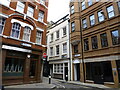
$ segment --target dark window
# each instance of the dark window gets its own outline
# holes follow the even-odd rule
[[[91,38],[92,42],[92,49],[97,49],[98,47],[98,45],[97,36],[95,36]]]
[[[89,80],[93,80],[92,75],[92,68],[91,63],[86,63],[86,79]]]
[[[120,13],[120,1],[118,1],[118,5],[119,11]]]
[[[88,39],[84,39],[84,51],[90,50],[89,49],[89,43]]]
[[[30,65],[30,70],[29,75],[32,79],[35,75],[36,69],[36,62],[37,64],[36,60],[31,60]]]
[[[2,34],[5,23],[5,19],[1,17],[0,18],[0,34]]]
[[[113,82],[113,78],[112,71],[111,62],[103,62],[104,75],[104,81],[107,82]]]
[[[74,45],[74,53],[78,53],[78,45]]]
[[[60,54],[59,53],[59,45],[57,45],[56,48],[56,55]]]
[[[108,46],[107,35],[105,32],[104,34],[102,34],[100,35],[101,39],[101,43],[102,47],[107,47]]]
[[[111,32],[112,36],[112,41],[113,45],[117,45],[120,44],[120,34],[119,30],[115,30]]]
[[[63,36],[67,35],[66,34],[66,25],[63,29]]]
[[[58,40],[59,36],[59,31],[57,31],[56,33],[56,37]]]

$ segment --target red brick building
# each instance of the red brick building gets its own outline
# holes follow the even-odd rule
[[[42,55],[46,48],[46,32],[48,4],[48,2],[46,2],[43,0],[34,0],[34,2],[31,0],[26,0],[28,1],[21,0],[14,2],[11,1],[13,0],[0,0],[1,4],[0,5],[0,38],[2,42],[2,81],[3,85],[18,84],[26,83],[41,82],[42,70]]]

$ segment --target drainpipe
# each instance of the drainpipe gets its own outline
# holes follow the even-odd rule
[[[84,68],[85,64],[84,66],[84,61],[83,48],[83,42],[82,38],[83,40],[82,33],[82,26],[81,21],[82,23],[80,12],[80,0],[78,0],[79,13],[79,17],[80,29],[80,37],[81,41],[80,39],[81,45],[81,50],[82,62],[83,66],[82,64],[83,68],[83,75],[84,79],[83,81],[85,84],[85,66]]]

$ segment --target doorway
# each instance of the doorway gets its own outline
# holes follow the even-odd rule
[[[120,84],[120,60],[118,60],[117,62],[116,60],[117,66],[118,74],[119,82]]]
[[[76,63],[78,64],[74,64],[74,80],[76,81],[80,81],[80,63]]]

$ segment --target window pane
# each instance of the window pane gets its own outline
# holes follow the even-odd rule
[[[75,31],[75,23],[73,22],[72,21],[71,26],[72,32]]]
[[[88,39],[84,39],[84,49],[85,51],[89,50],[89,43]]]
[[[94,25],[95,23],[95,19],[94,15],[91,15],[90,18],[90,25]]]
[[[42,22],[44,21],[44,12],[42,11],[39,12],[38,20]]]
[[[115,16],[113,6],[109,6],[108,8],[107,6],[108,17],[110,18]]]
[[[34,12],[34,8],[32,6],[28,6],[28,8],[27,15],[33,17]]]
[[[107,35],[105,32],[104,34],[102,34],[100,35],[101,39],[101,43],[102,47],[107,47],[108,46]]]
[[[23,2],[18,1],[16,10],[22,13],[24,12],[24,6],[25,6]]]
[[[30,41],[31,28],[29,27],[25,27],[24,30],[23,36],[23,40]]]
[[[75,13],[74,12],[74,6],[72,4],[71,9],[71,14]]]
[[[36,42],[37,44],[41,44],[42,40],[42,32],[38,31],[37,30],[36,37]]]
[[[2,34],[5,23],[5,19],[1,17],[0,18],[0,34]]]
[[[98,18],[99,22],[105,21],[104,20],[104,14],[103,16],[102,11],[99,11],[98,14]]]
[[[92,49],[97,49],[98,47],[98,45],[97,36],[95,36],[91,38],[92,42]]]

